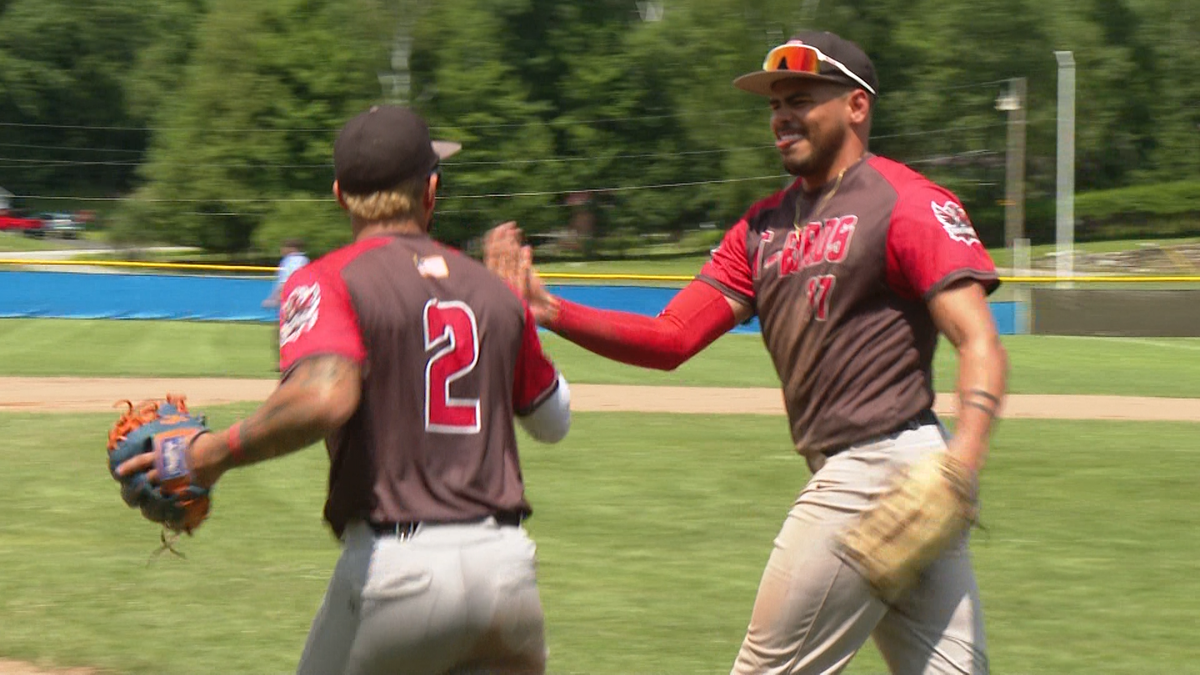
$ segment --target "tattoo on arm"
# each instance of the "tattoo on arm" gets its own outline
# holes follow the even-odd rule
[[[996,410],[992,407],[974,400],[963,400],[962,405],[973,407],[983,411],[989,416],[994,418],[996,415]]]
[[[353,392],[354,403],[357,408],[357,393],[361,383],[361,372],[359,366],[349,359],[339,356],[318,356],[300,362],[262,406],[242,422],[240,430],[241,445],[240,464],[250,464],[287,454],[306,447],[323,439],[345,421],[341,412],[331,412],[331,408],[347,409],[346,405],[336,405],[347,390]]]
[[[1000,398],[982,389],[970,389],[968,394],[982,397],[990,401],[995,405],[1000,405]]]
[[[1001,401],[1000,398],[983,389],[976,388],[972,388],[960,394],[960,405],[973,407],[984,412],[990,417],[995,418]]]

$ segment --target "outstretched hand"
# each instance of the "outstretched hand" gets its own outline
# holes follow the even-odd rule
[[[528,300],[528,278],[526,274],[522,274],[520,268],[521,255],[520,232],[515,223],[510,221],[497,226],[486,233],[483,245],[483,260],[486,267],[510,285],[516,294],[524,300]]]
[[[484,263],[488,269],[499,276],[511,286],[515,293],[527,303],[539,324],[547,325],[552,321],[557,309],[556,300],[548,291],[533,265],[532,247],[522,244],[522,233],[515,223],[510,221],[493,228],[484,236],[483,251]]]

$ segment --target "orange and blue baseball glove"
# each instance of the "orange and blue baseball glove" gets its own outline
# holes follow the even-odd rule
[[[186,406],[184,397],[168,394],[165,400],[144,401],[136,405],[124,400],[127,409],[110,430],[108,444],[108,461],[110,473],[121,483],[121,496],[131,508],[139,508],[144,516],[176,534],[183,533],[191,534],[209,515],[211,489],[195,485],[188,463],[187,451],[190,444],[198,436],[209,431],[205,417],[191,414]],[[151,484],[146,471],[121,477],[116,470],[124,462],[143,453],[153,453],[158,480]]]

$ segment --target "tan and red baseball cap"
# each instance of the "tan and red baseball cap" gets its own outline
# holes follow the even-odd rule
[[[761,70],[743,75],[734,80],[734,86],[751,93],[770,97],[772,93],[771,87],[778,81],[796,78],[828,81],[863,89],[873,96],[878,96],[879,86],[874,66],[870,59],[858,45],[833,33],[817,31],[804,31],[796,34],[787,42],[772,49],[765,58]]]
[[[441,160],[456,154],[462,148],[460,143],[431,140],[428,125],[418,114],[403,106],[374,106],[350,120],[343,126],[334,144],[334,159],[335,177],[344,194],[365,195],[392,189],[410,179],[433,172]]]

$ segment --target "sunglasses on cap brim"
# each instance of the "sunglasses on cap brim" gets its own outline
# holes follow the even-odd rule
[[[789,42],[772,49],[767,55],[763,63],[762,70],[770,72],[800,72],[820,76],[820,66],[822,62],[832,65],[867,91],[873,95],[877,95],[876,90],[843,64],[835,59],[826,55],[816,47],[798,42]]]

